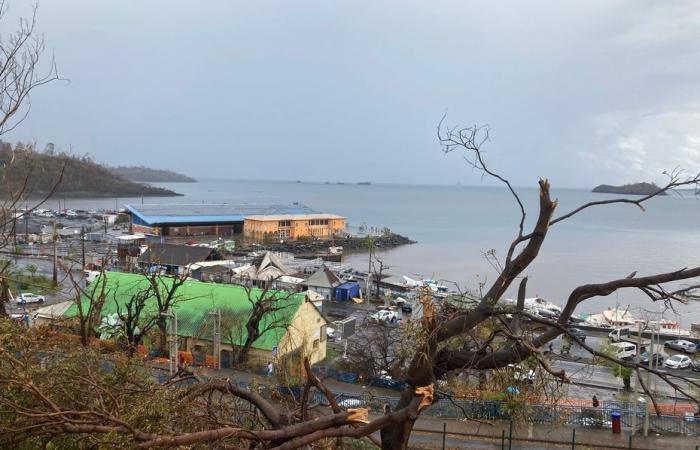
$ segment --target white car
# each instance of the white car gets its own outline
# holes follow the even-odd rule
[[[397,311],[385,310],[381,310],[369,316],[370,321],[377,322],[377,323],[381,322],[388,323],[395,323],[401,320],[401,316]]]
[[[20,295],[17,299],[17,303],[19,304],[38,303],[42,303],[45,301],[45,297],[43,296],[31,293],[25,293]]]
[[[686,355],[675,355],[665,360],[664,365],[666,368],[681,369],[689,367],[691,363],[691,358]]]

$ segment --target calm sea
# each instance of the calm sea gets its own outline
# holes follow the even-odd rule
[[[507,190],[497,187],[327,184],[259,181],[205,180],[194,184],[157,184],[185,195],[173,198],[145,198],[145,203],[302,203],[317,210],[346,216],[353,227],[363,223],[369,226],[389,227],[393,231],[416,240],[417,244],[383,252],[380,256],[395,275],[420,276],[451,281],[471,290],[496,278],[496,272],[483,255],[493,248],[500,260],[517,230],[518,210]],[[603,206],[588,210],[553,227],[537,261],[528,270],[530,295],[539,295],[561,305],[572,289],[580,284],[604,281],[627,276],[634,271],[642,275],[700,265],[700,201],[691,196],[672,195],[651,200],[644,211],[629,205]],[[657,310],[643,293],[629,289],[609,297],[591,299],[580,306],[578,312],[598,312],[607,307],[616,305]],[[553,189],[552,196],[559,199],[558,213],[564,213],[585,202],[611,197],[576,189]],[[678,315],[668,311],[667,318],[681,321],[684,327],[689,328],[691,322],[700,323],[700,301],[686,306],[677,306]],[[112,207],[116,204],[141,203],[141,198],[133,199],[68,199],[68,207]],[[529,223],[535,220],[538,202],[536,189],[523,188],[519,190],[529,212]],[[345,260],[358,268],[367,269],[367,255],[352,255]]]

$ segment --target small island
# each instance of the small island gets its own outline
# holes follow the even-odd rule
[[[121,176],[131,181],[138,182],[172,182],[193,183],[197,181],[194,178],[165,169],[155,169],[142,166],[118,166],[120,167],[109,168],[111,172]]]
[[[603,184],[595,187],[591,192],[598,193],[620,194],[627,195],[649,195],[658,192],[661,188],[654,183],[639,182],[641,183],[635,183],[618,186]],[[667,195],[665,191],[657,195]]]

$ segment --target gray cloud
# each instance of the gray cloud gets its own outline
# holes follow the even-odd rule
[[[533,185],[538,176],[547,176],[559,186],[586,186],[658,177],[659,172],[679,165],[697,171],[700,52],[700,8],[696,2],[609,1],[577,2],[465,2],[461,1],[253,2],[106,1],[68,0],[41,3],[39,24],[71,85],[53,84],[34,95],[32,116],[11,138],[53,142],[110,163],[160,165],[203,177],[333,180],[363,180],[418,183],[478,183],[480,179],[456,159],[439,153],[434,127],[447,107],[452,122],[491,124],[493,138],[487,149],[490,162],[518,184]]]

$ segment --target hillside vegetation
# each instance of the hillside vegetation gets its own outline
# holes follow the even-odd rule
[[[61,168],[65,166],[63,179],[56,189],[57,194],[79,197],[90,197],[167,196],[179,195],[169,190],[136,183],[111,172],[106,168],[94,162],[87,156],[82,157],[50,151],[39,153],[19,143],[14,148],[8,143],[0,142],[0,180],[2,180],[2,196],[7,197],[10,192],[18,192],[28,178],[25,192],[26,196],[38,196],[47,194],[53,189],[60,177]]]
[[[648,183],[642,182],[640,183],[636,183],[617,186],[603,184],[595,187],[591,192],[598,193],[610,193],[615,194],[638,195],[649,195],[658,191],[660,187],[653,183]],[[658,195],[668,195],[664,192]]]
[[[143,166],[121,166],[108,169],[112,172],[132,181],[139,182],[186,182],[191,183],[196,181],[195,179],[185,175],[168,170],[147,168]]]

